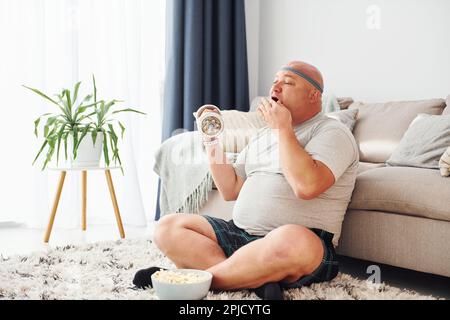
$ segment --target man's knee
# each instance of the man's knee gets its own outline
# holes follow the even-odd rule
[[[303,237],[302,233],[294,227],[289,226],[291,225],[287,225],[278,228],[270,232],[265,238],[267,242],[267,250],[264,251],[265,257],[268,261],[273,261],[277,263],[285,262],[290,263],[298,256],[298,242],[301,242],[301,238]]]
[[[161,218],[158,223],[155,230],[153,240],[157,247],[164,252],[170,247],[173,242],[180,243],[180,237],[184,237],[180,229],[184,229],[192,231],[207,237],[217,242],[214,231],[209,223],[202,217],[198,215],[176,213],[167,215]]]
[[[265,250],[264,257],[265,261],[271,261],[275,264],[282,266],[291,273],[302,273],[307,274],[313,271],[316,265],[320,264],[323,256],[323,248],[321,240],[310,229],[297,225],[285,225],[274,230],[266,236],[268,250]]]
[[[175,224],[179,224],[180,214],[170,214],[161,218],[158,222],[154,232],[153,240],[156,246],[161,249],[166,245],[167,245],[170,240],[169,238],[174,234],[170,230],[177,226]]]

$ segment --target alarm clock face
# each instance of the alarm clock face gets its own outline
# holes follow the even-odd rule
[[[215,136],[219,134],[222,130],[222,123],[220,119],[218,118],[216,114],[207,114],[202,120],[201,125],[201,129],[203,133],[209,136]]]

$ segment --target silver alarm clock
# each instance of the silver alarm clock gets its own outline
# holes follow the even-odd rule
[[[197,120],[197,126],[199,131],[204,135],[210,138],[214,138],[219,136],[224,130],[224,125],[223,120],[220,114],[220,110],[219,108],[213,105],[203,105],[196,113],[201,115]],[[219,113],[211,110],[212,109],[217,110]],[[201,111],[206,110],[203,112]]]

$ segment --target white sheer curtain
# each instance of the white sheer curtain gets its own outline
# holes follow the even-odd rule
[[[2,120],[0,126],[0,221],[12,221],[25,223],[30,227],[43,227],[47,224],[58,180],[58,172],[40,170],[42,163],[31,164],[42,140],[36,139],[33,133],[33,122],[41,113],[57,111],[39,97],[20,85],[38,88],[47,93],[52,94],[59,92],[62,87],[71,88],[78,81],[82,81],[81,93],[85,93],[92,88],[91,77],[95,74],[100,98],[124,100],[123,106],[131,107],[147,112],[146,116],[123,113],[118,115],[126,128],[123,144],[119,145],[125,174],[113,169],[112,174],[123,222],[129,225],[143,226],[148,221],[153,219],[156,202],[157,176],[153,173],[154,153],[160,143],[161,122],[160,117],[164,74],[165,0],[0,0],[0,116]],[[89,171],[88,175],[87,216],[88,225],[115,223],[114,212],[103,172]],[[68,172],[56,216],[55,227],[78,227],[81,223],[81,172]]]

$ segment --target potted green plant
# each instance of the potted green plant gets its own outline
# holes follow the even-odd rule
[[[110,165],[111,159],[115,163],[119,162],[120,166],[122,164],[119,153],[118,144],[117,126],[120,126],[120,135],[123,140],[125,128],[123,124],[112,115],[124,112],[132,112],[145,115],[145,113],[134,109],[128,108],[116,110],[115,109],[117,103],[121,103],[124,101],[118,100],[113,100],[106,102],[103,100],[97,101],[97,89],[95,79],[93,76],[93,83],[94,93],[93,91],[94,101],[93,105],[95,109],[95,111],[87,116],[89,118],[95,114],[95,121],[91,121],[92,131],[92,138],[95,144],[96,138],[100,135],[104,139],[103,146],[103,153],[105,162],[108,167]],[[108,148],[111,148],[111,153]],[[110,146],[108,147],[108,141]]]
[[[94,75],[93,78],[93,93],[86,96],[78,103],[78,94],[81,82],[76,83],[72,92],[64,88],[54,99],[37,89],[24,86],[59,108],[57,113],[45,113],[34,121],[35,128],[34,133],[38,138],[39,123],[46,121],[43,130],[43,141],[33,163],[34,164],[42,153],[46,151],[45,158],[42,170],[51,162],[56,152],[56,165],[59,163],[61,149],[63,146],[66,163],[73,167],[85,167],[98,166],[103,151],[106,166],[110,166],[111,161],[121,164],[118,146],[117,125],[120,129],[122,139],[125,128],[122,123],[112,116],[121,112],[133,112],[141,114],[145,113],[129,108],[113,110],[116,105],[121,100],[114,100],[107,102],[103,100],[97,100],[97,90]],[[88,135],[92,139],[86,139]]]

